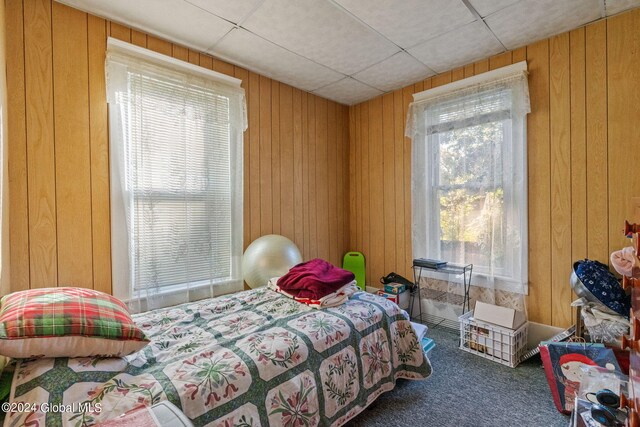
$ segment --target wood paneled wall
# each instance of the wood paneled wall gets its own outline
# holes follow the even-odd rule
[[[8,293],[10,289],[10,260],[9,237],[9,208],[8,185],[8,148],[6,143],[0,144],[0,163],[2,170],[0,174],[2,181],[0,185],[0,225],[1,229],[0,238],[0,296]],[[6,73],[0,74],[0,109],[4,112],[0,130],[2,141],[7,141],[8,136],[7,131],[7,121],[6,117],[7,105],[7,90]],[[0,3],[0,70],[6,70],[6,39],[5,16],[5,8],[3,3]]]
[[[245,240],[245,245],[261,235],[278,232],[295,240],[306,259],[319,256],[338,264],[346,249],[362,250],[367,258],[368,283],[375,286],[379,277],[393,270],[411,277],[411,142],[403,136],[407,108],[413,93],[526,59],[529,65],[532,112],[528,118],[530,319],[563,327],[569,323],[571,294],[567,281],[572,261],[586,257],[607,261],[609,253],[626,243],[620,232],[623,220],[632,214],[631,198],[640,194],[640,176],[633,171],[640,160],[639,137],[635,128],[640,119],[640,11],[636,10],[433,77],[349,108],[208,56],[48,0],[6,0],[6,15],[8,88],[11,290],[60,285],[84,286],[111,292],[108,129],[104,74],[105,43],[108,35],[240,78],[248,96],[249,128],[245,135]]]
[[[610,252],[629,244],[622,236],[623,221],[633,214],[632,197],[640,195],[640,174],[635,170],[640,161],[640,78],[640,10],[637,9],[551,38],[444,73],[357,105],[350,108],[350,247],[363,251],[367,259],[368,283],[377,285],[379,277],[394,270],[411,278],[411,141],[403,136],[407,107],[414,93],[527,59],[529,70],[529,86],[532,111],[528,118],[529,284],[528,311],[531,320],[564,327],[571,323],[570,303],[573,297],[568,281],[573,261],[588,258],[608,262]]]
[[[259,236],[272,233],[281,234],[295,241],[306,259],[319,256],[338,264],[348,245],[348,108],[209,56],[105,20],[48,0],[6,0],[6,15],[9,104],[8,108],[9,138],[11,284],[13,291],[37,287],[73,285],[111,292],[110,200],[109,187],[109,146],[104,64],[107,36],[113,37],[241,79],[247,95],[249,124],[244,140],[244,247]]]

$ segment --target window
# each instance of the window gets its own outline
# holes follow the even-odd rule
[[[149,308],[186,301],[211,294],[243,288],[239,262],[242,252],[242,167],[243,93],[236,82],[221,82],[218,76],[190,69],[178,61],[110,40],[107,63],[111,129],[113,254],[114,258],[114,288],[118,276],[128,285],[119,290],[120,297],[141,301]]]
[[[526,87],[526,75],[523,71],[510,69],[500,71],[499,77],[482,76],[454,83],[454,87],[441,87],[415,95],[416,99],[411,108],[409,133],[413,138],[413,185],[414,211],[413,238],[414,256],[440,259],[459,264],[474,264],[474,271],[485,280],[513,291],[518,291],[527,286],[526,120],[525,116],[528,111],[528,91]]]

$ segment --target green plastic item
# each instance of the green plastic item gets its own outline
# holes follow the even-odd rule
[[[365,262],[365,258],[363,254],[359,252],[348,252],[344,255],[343,262],[343,269],[350,271],[354,273],[357,286],[361,289],[366,291]]]

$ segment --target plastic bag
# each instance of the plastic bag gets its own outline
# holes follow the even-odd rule
[[[629,332],[630,322],[622,316],[606,313],[598,309],[598,305],[588,301],[584,298],[580,298],[571,304],[573,306],[578,306],[582,307],[581,312],[581,316],[588,331],[592,342],[599,342],[611,345],[619,345],[621,336]]]
[[[607,389],[612,391],[619,396],[627,390],[628,377],[620,372],[610,367],[589,366],[585,364],[580,367],[583,373],[577,397],[595,403],[589,394],[594,394],[601,390]]]

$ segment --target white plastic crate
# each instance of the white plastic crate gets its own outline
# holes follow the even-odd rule
[[[528,331],[528,322],[526,322],[516,330],[509,329],[488,323],[476,321],[473,317],[473,310],[459,317],[460,327],[460,349],[480,356],[485,358],[511,367],[515,367],[519,364],[526,350]]]

